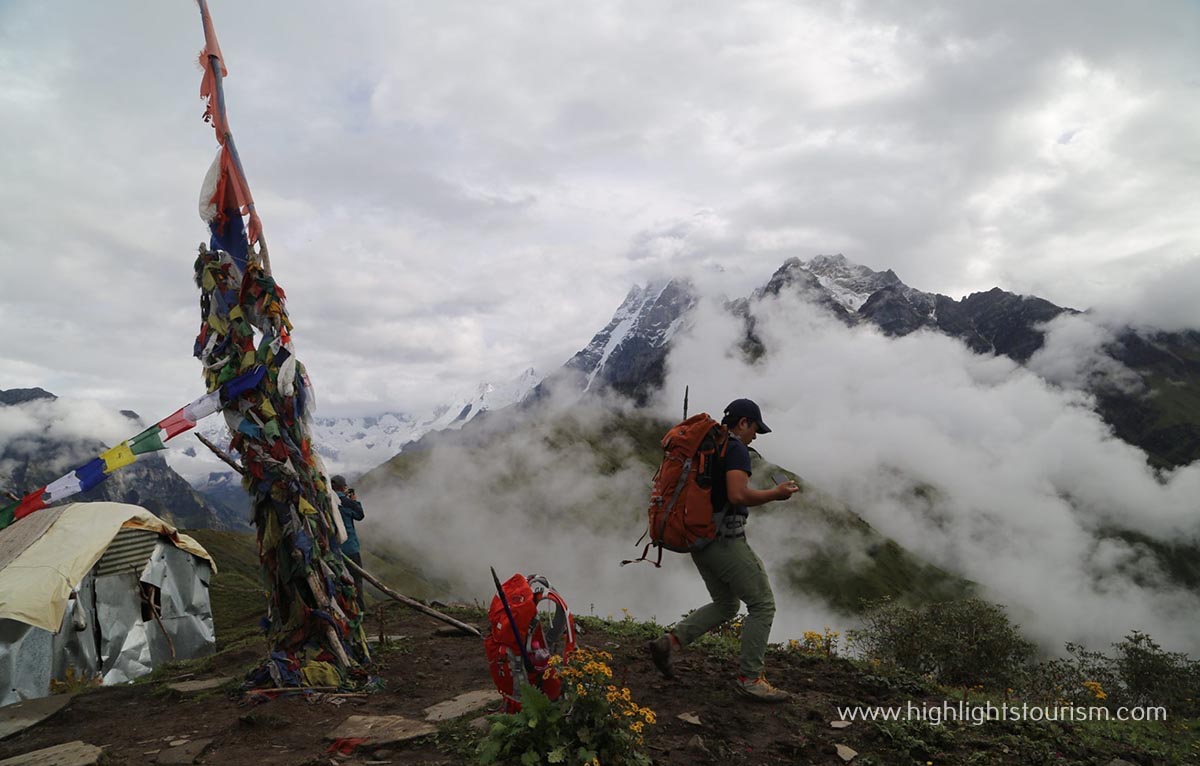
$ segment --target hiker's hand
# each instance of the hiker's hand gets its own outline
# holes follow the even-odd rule
[[[786,481],[777,485],[775,489],[776,499],[780,501],[789,499],[794,494],[800,491],[800,488],[795,481]]]

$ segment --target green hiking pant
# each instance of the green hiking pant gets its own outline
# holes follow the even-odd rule
[[[708,589],[712,602],[698,609],[676,625],[672,631],[682,646],[686,646],[708,631],[736,616],[740,602],[745,602],[749,616],[743,625],[740,658],[740,674],[754,679],[762,674],[766,649],[775,611],[775,602],[766,571],[760,558],[752,551],[745,537],[730,539],[718,539],[701,551],[690,554]]]

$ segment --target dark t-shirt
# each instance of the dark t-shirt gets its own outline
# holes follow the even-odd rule
[[[713,508],[715,512],[720,512],[728,501],[727,490],[725,479],[726,472],[730,470],[741,470],[750,475],[751,471],[751,460],[748,447],[735,437],[730,435],[724,457],[719,457],[714,462],[713,487],[712,492]],[[748,507],[742,505],[731,507],[730,513],[744,517],[749,515]]]

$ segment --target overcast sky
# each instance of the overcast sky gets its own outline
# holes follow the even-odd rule
[[[689,3],[235,2],[212,0],[212,11],[230,74],[226,84],[231,122],[297,328],[297,347],[317,386],[321,415],[421,410],[483,380],[504,381],[531,365],[547,373],[585,345],[635,282],[680,272],[737,296],[762,283],[786,257],[836,252],[877,269],[893,268],[909,285],[958,297],[995,286],[1164,326],[1200,325],[1195,293],[1200,284],[1200,8],[1193,2]],[[192,0],[49,2],[6,0],[0,4],[0,285],[0,388],[35,386],[161,417],[203,391],[191,344],[199,318],[191,262],[206,231],[196,212],[199,185],[217,147],[199,102],[201,27]]]

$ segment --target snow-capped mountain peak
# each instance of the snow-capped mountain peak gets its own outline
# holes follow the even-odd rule
[[[682,327],[685,318],[698,299],[691,282],[671,279],[632,288],[605,328],[595,335],[587,346],[568,361],[565,368],[583,374],[583,391],[613,384],[619,391],[626,381],[625,371],[630,369],[630,362],[665,347]],[[641,385],[645,380],[630,378],[630,385]]]

